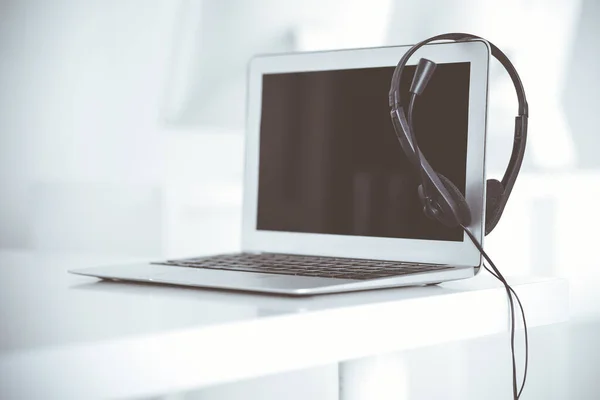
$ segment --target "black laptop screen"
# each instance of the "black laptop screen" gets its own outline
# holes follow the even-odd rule
[[[454,241],[462,241],[462,230],[446,228],[424,216],[417,195],[417,179],[395,136],[391,122],[387,96],[394,67],[374,68],[275,74],[264,74],[262,86],[257,224],[257,230]],[[470,67],[469,63],[438,64],[435,74],[415,106],[414,125],[419,146],[434,169],[448,177],[464,193],[465,187]],[[401,83],[402,93],[407,93],[415,68],[408,66]]]

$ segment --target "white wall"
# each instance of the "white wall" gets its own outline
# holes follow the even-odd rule
[[[70,249],[85,251],[108,251],[154,254],[161,250],[162,238],[160,234],[165,132],[161,125],[161,103],[177,2],[156,2],[150,7],[143,7],[141,1],[112,1],[88,2],[63,0],[59,1],[4,1],[0,18],[0,93],[1,171],[0,184],[4,194],[0,199],[0,246]]]

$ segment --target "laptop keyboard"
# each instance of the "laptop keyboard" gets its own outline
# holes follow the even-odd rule
[[[389,261],[312,256],[305,256],[269,253],[237,253],[231,254],[171,260],[151,263],[153,264],[218,270],[239,271],[288,275],[363,280],[375,279],[450,269],[452,267],[441,265],[404,263]]]

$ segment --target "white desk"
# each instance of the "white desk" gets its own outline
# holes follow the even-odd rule
[[[67,269],[123,260],[88,257],[71,257],[2,252],[0,260],[0,398],[48,398],[75,399],[141,397],[205,387],[254,377],[339,362],[344,376],[344,399],[359,398],[351,387],[372,370],[368,357],[424,346],[506,332],[508,325],[506,292],[484,272],[474,279],[429,287],[395,289],[305,298],[294,298],[172,287],[103,282],[66,273]],[[564,322],[568,317],[568,288],[565,280],[532,278],[512,282],[526,309],[529,327]]]

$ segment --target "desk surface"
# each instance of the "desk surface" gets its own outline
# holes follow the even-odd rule
[[[0,398],[12,398],[16,393],[26,398],[39,398],[55,392],[62,398],[135,397],[202,387],[236,380],[435,344],[506,332],[508,327],[507,294],[486,272],[472,279],[435,286],[393,289],[302,298],[296,298],[152,285],[106,282],[66,273],[67,269],[115,262],[107,258],[0,252]],[[528,278],[510,281],[522,300],[531,327],[561,322],[568,318],[568,288],[565,279]]]

